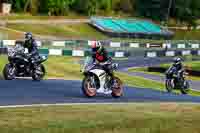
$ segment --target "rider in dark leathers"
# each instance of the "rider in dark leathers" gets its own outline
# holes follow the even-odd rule
[[[167,75],[169,72],[170,71],[172,70],[174,74],[176,74],[178,79],[181,80],[183,76],[183,72],[185,71],[182,63],[182,59],[180,58],[174,58],[174,61],[172,62],[174,62],[170,69],[167,71]]]
[[[28,57],[30,62],[33,63],[35,59],[36,60],[38,58],[39,54],[36,41],[33,37],[32,33],[28,32],[26,34],[25,32],[25,37],[24,48],[27,48],[28,50],[28,52],[27,57]]]
[[[93,41],[92,48],[92,53],[93,63],[97,62],[99,62],[96,64],[98,65],[98,63],[103,64],[104,65],[101,65],[103,69],[104,70],[105,70],[107,74],[111,77],[111,81],[113,81],[114,76],[112,68],[112,58],[108,56],[108,53],[101,43],[102,42],[96,41],[94,43]]]

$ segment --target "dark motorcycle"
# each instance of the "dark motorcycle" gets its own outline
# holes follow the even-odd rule
[[[3,75],[6,80],[12,80],[16,78],[17,77],[32,77],[33,80],[38,81],[42,80],[44,78],[45,74],[45,68],[43,64],[42,63],[47,60],[47,57],[45,56],[41,56],[35,57],[33,61],[31,63],[30,60],[31,57],[28,57],[28,54],[25,54],[25,50],[23,46],[19,45],[16,45],[16,46],[12,48],[8,48],[8,59],[9,63],[5,65],[3,72]]]
[[[182,94],[188,94],[188,93],[190,90],[190,86],[189,82],[186,78],[187,73],[184,71],[179,72],[179,73],[180,74],[176,73],[176,68],[174,67],[170,67],[166,72],[166,78],[165,85],[168,92],[172,92],[174,90],[180,90]]]

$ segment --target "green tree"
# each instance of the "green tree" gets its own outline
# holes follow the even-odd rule
[[[133,7],[132,2],[131,0],[120,0],[120,1],[119,5],[120,3],[120,8],[123,12],[130,13],[133,11]]]
[[[75,9],[77,12],[85,14],[90,16],[96,14],[97,10],[97,2],[99,1],[93,0],[75,0],[74,4],[73,5],[74,8],[72,9]]]
[[[69,7],[73,4],[74,0],[50,0],[46,1],[48,2],[47,6],[48,4],[48,10],[51,15],[66,15],[69,11]]]
[[[177,20],[181,22],[186,22],[188,26],[188,30],[189,29],[192,27],[196,27],[197,23],[196,22],[200,14],[200,4],[199,0],[177,0],[176,3],[174,3],[175,10],[173,11],[176,13],[174,13]]]
[[[16,12],[23,12],[24,11],[24,7],[26,2],[26,0],[12,0],[11,4],[12,2],[12,9]]]
[[[40,0],[39,8],[39,12],[42,13],[43,13],[47,14],[49,11],[49,9],[48,4],[49,0]]]
[[[39,0],[27,0],[24,7],[24,12],[30,11],[31,14],[36,15],[38,13],[39,5]]]
[[[121,10],[120,9],[120,0],[112,0],[112,10],[117,11]]]
[[[99,0],[98,4],[98,8],[101,10],[103,10],[107,12],[107,13],[111,12],[112,8],[112,0]]]

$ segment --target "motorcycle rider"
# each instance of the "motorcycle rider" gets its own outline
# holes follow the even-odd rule
[[[100,41],[94,41],[91,46],[92,48],[92,53],[93,63],[98,63],[95,65],[99,65],[103,67],[101,68],[111,77],[111,81],[113,81],[114,77],[114,75],[112,69],[112,58],[108,56],[108,52],[107,51],[103,46]]]
[[[182,63],[182,59],[178,57],[179,58],[174,58],[172,67],[170,68],[175,71],[172,72],[176,74],[178,79],[181,80],[183,75],[184,70],[185,71]]]
[[[25,32],[25,37],[24,48],[27,48],[28,49],[28,53],[27,56],[30,62],[34,64],[33,65],[35,64],[33,63],[35,59],[39,56],[38,48],[37,47],[37,43],[35,39],[34,40],[33,36],[31,32],[27,32],[26,34]]]

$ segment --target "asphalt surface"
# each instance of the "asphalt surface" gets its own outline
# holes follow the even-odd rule
[[[152,58],[136,57],[132,57],[127,60],[119,60],[114,62],[120,63],[119,64],[119,69],[121,70],[132,67],[139,67],[152,66],[161,65],[159,64],[171,62],[173,61],[173,59],[169,57],[170,58],[165,57],[167,58]]]
[[[124,86],[124,95],[120,98],[116,99],[109,95],[98,95],[93,98],[88,98],[84,96],[81,90],[81,81],[76,81],[54,80],[46,80],[38,82],[35,82],[31,80],[25,80],[19,79],[11,81],[0,80],[0,86],[1,90],[0,97],[0,106],[17,105],[22,105],[43,104],[66,103],[109,103],[114,102],[112,103],[131,102],[191,102],[200,103],[200,97],[186,95],[170,94],[166,92],[157,91],[150,88],[136,88]],[[120,71],[128,67],[133,67],[154,65],[168,61],[172,59],[146,59],[138,58],[136,59],[131,59],[124,61],[119,61],[120,65]]]
[[[170,94],[165,92],[155,91],[151,89],[137,88],[125,87],[124,90],[124,96],[121,96],[123,97],[117,99],[113,98],[109,95],[97,95],[96,97],[92,98],[88,98],[83,95],[80,88],[81,88],[81,81],[75,81],[53,80],[46,80],[39,82],[35,82],[31,80],[20,80],[6,81],[2,80],[0,81],[2,93],[0,93],[0,106],[15,105],[22,105],[39,104],[43,104],[66,103],[99,103],[122,102],[192,102],[199,103],[200,101],[200,97],[189,96],[187,95],[182,95]]]

